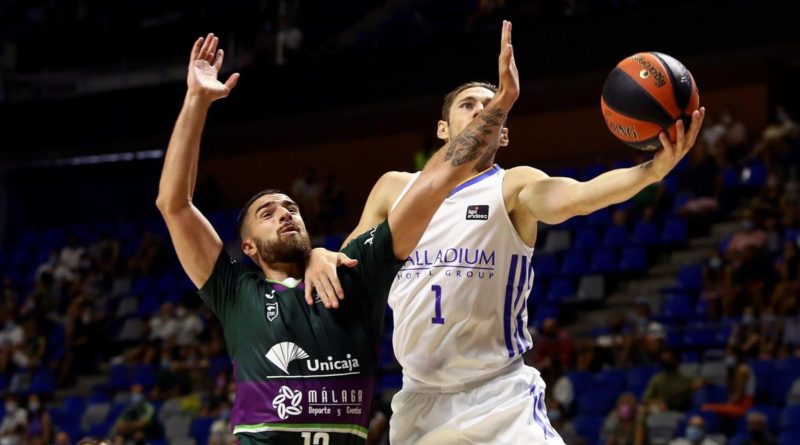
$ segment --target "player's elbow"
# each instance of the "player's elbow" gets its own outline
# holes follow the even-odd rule
[[[162,216],[166,217],[179,211],[191,205],[187,199],[180,199],[160,192],[156,199],[156,206],[159,210]]]

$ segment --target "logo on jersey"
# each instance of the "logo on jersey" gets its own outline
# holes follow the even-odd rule
[[[489,216],[489,205],[471,205],[467,207],[466,220],[488,220]]]
[[[272,406],[277,409],[278,415],[283,421],[290,416],[298,415],[302,413],[302,407],[300,407],[302,400],[302,392],[298,390],[294,391],[290,388],[286,386],[282,386],[279,391],[279,394],[272,400]]]
[[[365,239],[364,245],[372,245],[374,240],[375,233],[378,227],[376,225],[370,232],[370,236],[366,241]]]
[[[270,299],[274,299],[275,297],[275,290],[273,289],[270,294],[266,294],[265,292],[265,298]]]
[[[284,372],[289,375],[288,366],[292,361],[299,359],[306,359],[310,357],[308,355],[303,349],[291,342],[284,342],[274,345],[265,356],[268,360]]]
[[[265,306],[266,304],[267,317],[270,322],[274,320],[278,315],[278,303],[276,302],[274,303],[266,303]]]

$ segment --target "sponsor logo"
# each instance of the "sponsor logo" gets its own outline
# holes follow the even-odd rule
[[[275,290],[273,289],[270,294],[266,294],[265,292],[265,298],[270,299],[274,299],[275,297]]]
[[[284,342],[274,345],[265,355],[266,358],[285,373],[289,375],[288,366],[292,361],[299,359],[305,359],[309,357],[307,353],[302,348],[291,342]]]
[[[302,401],[302,392],[298,390],[294,391],[290,388],[286,386],[282,386],[279,391],[279,394],[272,400],[272,406],[277,410],[279,418],[284,420],[291,416],[302,414],[302,408],[300,405]]]
[[[626,138],[638,139],[638,133],[636,129],[635,125],[627,125],[617,124],[607,120],[607,124],[610,130],[614,133]]]
[[[310,359],[306,360],[307,367],[309,371],[344,371],[351,372],[355,369],[359,368],[359,364],[358,359],[352,358],[350,354],[347,354],[345,360],[334,360],[331,356],[327,357],[327,361],[321,361],[317,359]]]
[[[365,239],[364,245],[372,245],[374,240],[375,233],[377,229],[377,226],[370,231],[370,236],[366,241]]]
[[[274,303],[266,303],[266,305],[267,317],[270,322],[274,320],[278,315],[278,303],[276,302]]]
[[[634,61],[640,64],[644,69],[640,73],[640,77],[644,79],[652,76],[655,82],[656,87],[660,88],[666,85],[666,81],[662,72],[655,66],[643,57],[641,55],[637,55],[632,57]],[[642,75],[643,71],[647,71],[650,75]]]
[[[467,207],[466,220],[488,220],[489,216],[489,205],[471,205]]]

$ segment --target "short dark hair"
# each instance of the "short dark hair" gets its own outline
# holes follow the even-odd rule
[[[441,114],[442,120],[449,122],[450,107],[458,94],[467,89],[475,87],[480,87],[485,88],[495,93],[496,93],[498,89],[496,85],[488,82],[478,81],[472,81],[460,85],[451,91],[445,96]]]
[[[260,191],[247,200],[244,205],[241,209],[237,217],[237,231],[241,240],[243,237],[242,231],[244,224],[245,219],[249,209],[256,200],[265,195],[272,194],[285,194],[284,192],[277,189],[268,188]]]

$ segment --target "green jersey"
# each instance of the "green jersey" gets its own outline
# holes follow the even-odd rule
[[[208,280],[199,292],[204,301],[221,321],[236,383],[236,397],[232,411],[231,424],[242,443],[321,444],[362,444],[366,437],[377,367],[377,358],[387,297],[395,275],[403,263],[394,258],[389,224],[385,222],[351,241],[343,252],[360,263],[354,268],[338,268],[338,275],[346,297],[337,309],[326,309],[317,296],[312,307],[305,302],[303,284],[277,283],[266,280],[261,272],[245,267],[229,256],[223,249]]]

